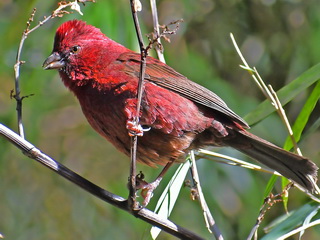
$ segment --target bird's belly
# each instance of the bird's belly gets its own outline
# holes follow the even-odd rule
[[[188,149],[194,138],[194,134],[190,133],[183,134],[182,136],[175,136],[161,132],[160,130],[154,129],[150,129],[150,131],[144,133],[143,137],[138,137],[137,161],[138,161],[147,165],[155,167],[157,165],[165,165],[170,161],[178,160],[185,155],[186,148]],[[123,118],[113,119],[107,118],[98,114],[85,114],[90,124],[96,131],[110,142],[120,151],[124,153],[128,156],[130,156],[131,141],[126,128],[126,123],[123,115]]]
[[[148,165],[153,166],[156,164],[161,165],[165,165],[171,161],[176,161],[181,162],[194,139],[195,134],[190,132],[184,134],[180,136],[176,136],[168,134],[166,134],[159,130],[155,129],[151,129],[150,131],[144,133],[143,137],[138,138],[138,160]]]
[[[146,87],[147,93],[142,106],[142,115],[140,118],[141,123],[151,127],[150,131],[146,131],[143,136],[138,138],[137,160],[151,166],[160,165],[164,165],[170,161],[176,161],[182,159],[187,151],[202,144],[195,144],[193,143],[197,135],[208,127],[212,121],[212,117],[206,117],[193,102],[177,95],[171,96],[171,95],[158,92],[158,94],[148,92]],[[134,103],[129,109],[127,103],[131,101],[130,94],[116,95],[112,93],[103,92],[88,88],[84,86],[82,92],[76,93],[76,95],[81,94],[78,98],[84,114],[90,124],[96,131],[110,142],[119,150],[129,156],[130,154],[131,141],[126,126],[128,118],[128,109],[131,113],[136,107]]]
[[[170,161],[174,161],[180,158],[185,154],[185,150],[189,147],[193,140],[195,134],[189,132],[181,135],[182,136],[175,136],[171,134],[167,134],[158,129],[150,129],[150,131],[144,132],[143,136],[138,138],[137,160],[142,163],[149,165],[149,166],[164,165]],[[98,105],[90,104],[81,104],[83,112],[91,126],[101,135],[114,145],[118,150],[124,153],[128,156],[130,156],[131,141],[126,128],[126,115],[121,111],[119,111],[121,103],[107,104],[103,108],[100,102],[99,107],[91,107]],[[91,106],[88,108],[84,107],[86,106]]]

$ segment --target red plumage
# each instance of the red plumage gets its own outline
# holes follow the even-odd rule
[[[252,157],[290,179],[309,191],[313,191],[316,187],[317,166],[309,160],[284,150],[246,131],[248,124],[231,110],[227,106],[217,95],[205,88],[191,81],[165,64],[151,57],[147,57],[147,63],[140,117],[140,125],[151,128],[139,139],[137,160],[153,167],[157,164],[164,165],[171,161],[183,161],[186,153],[190,150],[208,145],[215,146],[230,146]],[[140,67],[140,55],[130,50],[106,37],[100,30],[81,21],[73,20],[62,24],[57,30],[52,54],[44,63],[44,69],[58,69],[63,82],[76,96],[88,121],[95,130],[109,141],[118,149],[128,155],[130,154],[130,140],[127,127],[135,116],[138,79]]]

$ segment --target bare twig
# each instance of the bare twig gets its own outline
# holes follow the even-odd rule
[[[259,74],[256,68],[251,68],[246,61],[243,56],[232,34],[231,33],[231,38],[236,49],[245,66],[243,68],[249,71],[249,72],[267,99],[269,99],[271,103],[275,108],[277,112],[285,126],[287,130],[294,147],[295,151],[298,155],[302,156],[301,150],[300,149],[294,137],[292,129],[288,119],[280,101],[276,93],[273,89],[271,85],[266,86],[266,85]],[[315,183],[314,185],[316,188],[316,192],[320,193],[320,190]],[[316,197],[312,196],[312,199],[317,199]],[[314,179],[310,178],[310,181],[314,181]],[[300,190],[303,189],[301,188],[297,186]],[[307,195],[311,196],[311,193]],[[292,186],[294,185],[289,185]]]
[[[192,176],[194,184],[194,187],[196,190],[199,202],[203,211],[204,218],[205,220],[206,226],[209,232],[213,234],[217,240],[222,240],[224,239],[221,232],[218,227],[214,219],[206,202],[201,186],[199,176],[197,169],[196,164],[194,153],[195,152],[191,151],[190,156],[192,162],[191,169]]]
[[[146,59],[149,51],[154,43],[158,41],[158,37],[149,42],[146,48],[143,41],[143,39],[138,17],[137,12],[142,10],[142,6],[140,0],[130,0],[132,15],[135,28],[140,49],[141,59],[139,79],[138,85],[137,98],[137,102],[136,111],[134,119],[134,123],[138,128],[139,124],[139,118],[141,106],[142,96],[144,89],[144,80],[146,68]],[[130,201],[129,202],[132,206],[132,210],[136,210],[140,208],[139,204],[136,201],[136,160],[137,156],[138,136],[130,131],[131,139],[131,162],[130,166],[129,187],[129,197]],[[169,33],[165,32],[163,36]]]
[[[142,35],[138,17],[137,12],[142,10],[142,6],[140,0],[130,0],[132,14],[135,28],[140,49],[141,59],[139,79],[137,95],[137,99],[136,114],[134,120],[134,124],[139,127],[139,117],[141,106],[142,96],[144,89],[144,81],[146,66],[146,59],[149,51],[154,43],[159,42],[159,38],[163,37],[167,34],[174,34],[176,30],[167,30],[170,29],[166,26],[164,31],[160,34],[151,40],[149,39],[149,44],[145,48]],[[129,202],[132,206],[132,210],[139,209],[139,205],[136,201],[136,162],[137,154],[138,138],[135,133],[134,136],[131,136],[131,162],[130,166],[129,187],[129,197],[130,201]],[[181,21],[176,21],[172,24],[177,24]],[[153,10],[156,11],[154,2]],[[157,23],[157,15],[154,19]]]
[[[163,57],[163,50],[164,52],[163,46],[160,41],[162,37],[165,41],[170,42],[170,37],[169,39],[168,35],[175,35],[178,30],[181,22],[183,22],[183,18],[178,20],[173,21],[166,25],[158,25],[160,30],[158,30],[148,34],[147,35],[149,42],[148,46],[146,47],[146,51],[149,51],[154,45],[159,57],[159,55],[160,52],[161,56],[160,59],[162,62],[161,58]],[[176,27],[173,29],[171,29],[170,26],[173,25]]]
[[[26,28],[23,32],[20,42],[16,57],[16,62],[14,66],[15,82],[15,92],[10,95],[16,99],[17,105],[16,109],[17,111],[18,131],[20,136],[24,138],[24,129],[22,121],[22,100],[26,97],[21,97],[20,84],[20,66],[26,62],[21,60],[21,55],[25,40],[27,39],[28,35],[43,25],[51,19],[57,17],[61,17],[65,14],[70,13],[64,10],[64,9],[68,7],[79,12],[81,15],[80,7],[77,2],[85,3],[86,2],[94,2],[94,0],[76,0],[72,2],[58,2],[58,8],[54,10],[50,16],[46,17],[41,21],[34,27],[30,28],[31,24],[34,20],[34,17],[36,12],[36,8],[34,8],[29,19],[28,19]]]
[[[246,61],[241,52],[238,46],[232,33],[230,35],[235,48],[243,63],[245,65],[241,67],[248,71],[263,93],[267,99],[269,99],[272,105],[274,106],[285,126],[293,143],[296,152],[301,156],[302,156],[300,149],[298,147],[297,143],[294,138],[291,126],[290,125],[287,117],[278,98],[270,85],[267,87],[266,85],[259,74],[256,68],[251,68]]]
[[[145,49],[141,32],[139,21],[137,14],[137,11],[141,11],[142,6],[139,0],[130,0],[132,14],[134,23],[140,48],[141,58],[140,72],[139,79],[137,97],[137,103],[136,114],[134,122],[138,127],[139,123],[139,116],[141,107],[141,103],[143,91],[143,83],[145,75],[147,51]],[[139,209],[140,207],[136,200],[136,161],[137,153],[138,137],[139,136],[135,135],[131,137],[131,162],[130,166],[129,185],[129,203],[133,211]]]
[[[159,36],[159,24],[157,10],[156,0],[150,0],[151,9],[153,18],[154,34],[155,36]],[[165,63],[165,60],[163,52],[163,48],[158,47],[161,46],[161,39],[159,38],[157,38],[157,43],[158,43],[155,48],[156,51],[158,56],[159,60]]]
[[[291,140],[294,146],[294,148],[298,155],[302,156],[302,153],[294,137],[294,135],[290,124],[287,117],[286,116],[285,110],[284,110],[280,101],[276,93],[272,87],[271,85],[268,85],[270,92],[270,93],[273,97],[277,111],[282,120],[286,127],[289,134]]]
[[[222,154],[215,152],[210,151],[205,149],[198,149],[197,153],[198,152],[199,153],[201,158],[205,158],[209,160],[212,160],[212,158],[208,158],[208,156],[210,156],[214,157],[213,161],[220,163],[227,164],[233,166],[237,166],[245,168],[263,172],[279,176],[283,176],[277,172],[270,169],[264,168],[258,165],[254,164],[244,161]],[[219,158],[220,158],[220,160],[216,159]]]
[[[2,124],[0,122],[0,135],[2,135],[16,147],[21,150],[24,154],[30,158],[35,160],[78,186],[87,191],[93,195],[114,206],[130,213],[136,217],[142,220],[160,228],[165,231],[179,238],[184,239],[202,239],[202,238],[188,230],[181,227],[166,219],[161,219],[158,215],[147,209],[141,209],[137,211],[132,212],[128,205],[127,200],[106,190],[103,189],[77,174],[63,165],[53,159],[40,151],[40,150],[17,134]]]
[[[22,36],[16,58],[16,64],[14,65],[15,81],[15,94],[11,95],[15,98],[17,102],[17,106],[16,108],[17,112],[18,128],[19,133],[22,138],[24,138],[24,130],[22,122],[22,103],[23,97],[20,96],[20,84],[19,80],[20,74],[20,66],[26,62],[20,60],[21,53],[25,39],[27,38],[30,25],[30,24],[33,20],[36,11],[35,7],[31,14],[31,16],[27,22],[27,27]]]
[[[252,229],[248,237],[247,236],[247,240],[251,240],[254,236],[254,239],[257,239],[257,231],[261,223],[262,222],[267,211],[269,211],[275,204],[283,201],[282,197],[284,194],[288,194],[288,190],[290,187],[288,184],[287,187],[279,194],[273,195],[271,192],[270,194],[266,199],[265,197],[264,202],[260,209],[259,214],[259,215],[257,218],[256,223]]]
[[[160,25],[158,21],[158,16],[157,11],[156,0],[150,0],[151,9],[152,13],[154,30],[152,33],[148,34],[147,35],[149,42],[148,46],[146,48],[147,51],[155,45],[155,49],[157,53],[158,57],[160,61],[165,62],[163,51],[164,51],[163,46],[161,43],[161,38],[164,38],[165,41],[170,42],[170,37],[169,39],[168,35],[175,35],[178,30],[180,26],[180,23],[184,21],[181,19],[173,21],[166,25]],[[174,29],[171,29],[172,24],[174,27]]]
[[[301,151],[294,137],[292,129],[285,112],[279,99],[276,93],[273,89],[271,85],[266,85],[261,77],[258,72],[256,68],[251,68],[246,61],[241,52],[238,46],[232,33],[230,35],[235,48],[242,61],[245,66],[240,66],[248,71],[261,90],[265,96],[271,103],[275,108],[277,112],[285,126],[287,130],[294,147],[295,151],[298,155],[302,156]],[[265,202],[260,211],[260,215],[258,216],[257,221],[250,234],[248,240],[252,238],[254,234],[256,234],[258,227],[259,227],[265,213],[269,208],[263,211],[262,210],[268,200],[269,202],[270,196],[265,199]],[[275,196],[282,196],[283,193],[288,194],[289,189],[295,184],[290,182],[285,188],[281,194]],[[318,202],[320,200],[308,192],[307,194],[310,198]],[[306,193],[305,189],[301,188],[301,187],[297,185],[295,186],[300,190]],[[316,186],[316,192],[320,192],[320,190],[314,182],[314,186]],[[314,181],[314,179],[310,177],[310,181]]]

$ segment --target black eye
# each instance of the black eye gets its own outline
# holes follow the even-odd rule
[[[71,47],[71,53],[76,54],[74,53],[78,53],[81,48],[81,47],[76,45],[76,46]]]

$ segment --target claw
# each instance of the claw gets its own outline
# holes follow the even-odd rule
[[[155,181],[153,182],[148,184],[144,187],[143,188],[141,191],[141,196],[142,196],[144,200],[142,204],[145,208],[149,203],[150,201],[153,196],[153,192],[158,186],[160,182],[160,181],[155,180],[157,181]]]
[[[150,201],[153,196],[153,192],[158,186],[162,179],[161,177],[158,178],[154,181],[150,183],[146,182],[144,179],[144,175],[141,171],[136,177],[136,188],[137,190],[141,189],[141,195],[143,199],[143,201],[142,206],[145,207],[149,204]]]
[[[143,136],[143,133],[150,130],[152,128],[150,127],[144,128],[139,124],[138,124],[134,121],[127,121],[127,123],[126,128],[127,126],[129,136],[141,136],[139,137]]]

